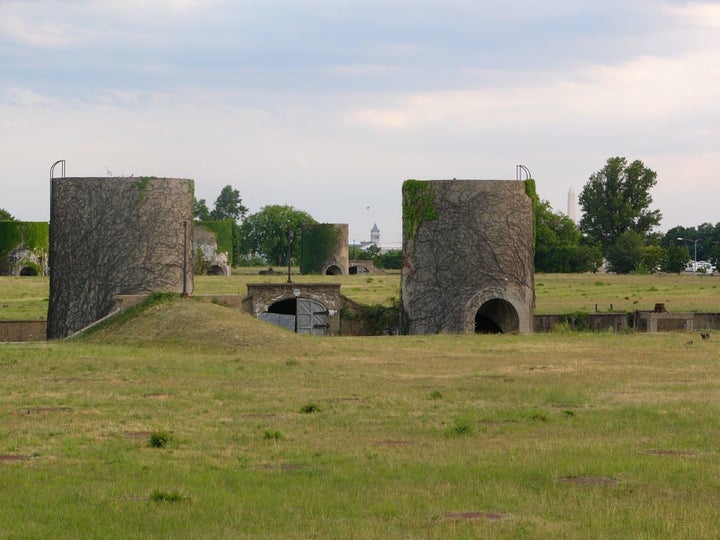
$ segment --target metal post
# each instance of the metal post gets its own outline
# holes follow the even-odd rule
[[[184,234],[183,243],[183,286],[182,297],[188,297],[187,282],[187,261],[188,257],[187,248],[188,221],[186,219],[183,223],[183,230]]]
[[[288,268],[287,273],[287,283],[292,283],[291,276],[291,256],[292,252],[291,247],[292,243],[292,232],[290,224],[288,222],[287,229],[288,248],[287,257]]]

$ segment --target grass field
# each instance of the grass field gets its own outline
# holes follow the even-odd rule
[[[620,334],[453,335],[358,338],[321,338],[297,335],[214,304],[179,299],[137,310],[83,337],[57,342],[0,345],[0,538],[717,538],[720,530],[720,342],[688,333]],[[561,305],[575,297],[572,290],[638,299],[680,304],[682,289],[704,310],[711,310],[715,279],[686,276],[674,286],[672,280],[614,282],[615,275],[564,284],[558,276],[538,276],[538,296]],[[229,292],[239,281],[196,282],[198,292]],[[354,285],[389,289],[396,275]],[[27,297],[42,298],[47,286],[31,279]]]

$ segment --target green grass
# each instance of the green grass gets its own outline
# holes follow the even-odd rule
[[[0,320],[45,320],[47,315],[49,292],[49,281],[47,277],[35,276],[12,277],[2,276],[0,280]]]
[[[536,274],[535,279],[537,302],[536,314],[565,313],[579,311],[594,312],[596,305],[599,312],[616,311],[632,312],[636,310],[652,310],[656,303],[664,303],[669,312],[720,312],[720,276],[694,275],[690,274],[636,275],[580,274]]]
[[[0,461],[0,531],[7,538],[671,538],[716,538],[719,525],[716,509],[720,483],[720,387],[719,340],[689,340],[687,334],[453,335],[368,338],[320,338],[296,335],[214,304],[180,299],[157,304],[90,334],[64,342],[0,345],[0,456],[13,456]],[[155,433],[170,443],[156,446],[149,443]]]

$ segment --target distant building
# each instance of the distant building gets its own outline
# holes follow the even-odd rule
[[[375,223],[372,228],[370,234],[370,243],[380,246],[380,231],[376,223]]]
[[[385,253],[391,250],[402,250],[402,242],[391,243],[381,243],[380,236],[380,230],[375,222],[370,232],[370,241],[361,241],[356,245],[364,250],[370,246],[374,245],[380,248],[380,253]]]

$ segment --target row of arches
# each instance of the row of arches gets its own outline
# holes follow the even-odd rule
[[[350,265],[347,272],[351,275],[371,273],[367,267],[360,265]],[[325,275],[343,275],[343,270],[337,265],[331,265],[324,271]]]

